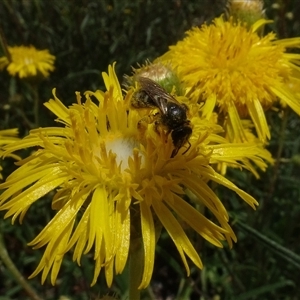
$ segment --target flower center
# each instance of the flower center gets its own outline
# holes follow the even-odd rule
[[[34,61],[32,57],[25,57],[23,63],[24,61],[24,64],[28,65],[33,64]]]
[[[129,157],[132,157],[134,148],[140,148],[140,143],[135,139],[131,137],[119,137],[117,138],[106,142],[106,148],[108,152],[111,151],[111,152],[116,154],[116,161],[117,165],[121,165],[121,171],[123,171],[129,167],[128,165],[128,161]]]

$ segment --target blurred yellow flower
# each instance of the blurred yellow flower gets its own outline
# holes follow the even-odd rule
[[[4,152],[3,147],[3,146],[14,143],[19,140],[21,140],[17,137],[18,133],[18,129],[14,129],[0,130],[0,156],[1,158]],[[0,179],[2,179],[3,178],[1,172],[3,170],[1,164],[0,167]],[[8,156],[15,158],[15,159],[19,159],[19,157],[15,155],[11,154]]]
[[[86,92],[83,104],[80,94],[76,92],[77,102],[68,108],[55,96],[44,105],[55,114],[63,127],[40,128],[31,131],[29,135],[17,144],[7,146],[7,153],[30,147],[40,147],[37,151],[19,163],[20,167],[7,178],[6,182],[0,185],[0,189],[7,189],[0,195],[0,210],[7,210],[5,217],[12,217],[13,222],[19,216],[21,221],[30,206],[51,191],[56,191],[52,201],[52,208],[58,212],[41,232],[30,244],[36,248],[47,246],[43,256],[32,277],[42,271],[42,283],[50,271],[52,285],[56,280],[64,254],[74,247],[73,258],[79,265],[82,255],[94,251],[95,269],[92,284],[96,282],[101,269],[104,269],[108,286],[112,285],[113,275],[122,272],[126,263],[131,244],[137,232],[143,241],[144,259],[141,263],[144,267],[139,289],[147,287],[151,279],[154,263],[156,239],[155,232],[156,225],[159,221],[175,243],[188,273],[189,268],[186,256],[198,267],[202,267],[201,259],[181,226],[182,220],[209,242],[218,247],[223,247],[221,241],[226,239],[230,245],[236,238],[229,224],[229,218],[223,203],[208,185],[208,181],[213,181],[228,188],[236,193],[254,209],[257,204],[256,200],[214,170],[210,164],[226,162],[243,167],[243,157],[257,157],[257,151],[254,144],[245,145],[228,143],[217,134],[223,129],[218,125],[211,126],[207,120],[201,125],[198,117],[194,129],[190,149],[184,153],[186,149],[180,149],[176,156],[170,157],[174,148],[170,135],[162,131],[158,133],[153,123],[147,121],[147,114],[129,107],[133,91],[129,90],[124,98],[113,68],[110,65],[108,73],[103,75],[107,91]],[[199,204],[210,210],[216,224],[194,208],[193,204]],[[187,194],[194,196],[188,203],[185,199]]]
[[[50,72],[54,71],[54,66],[55,56],[51,55],[48,50],[38,50],[32,46],[27,47],[25,46],[17,46],[13,47],[8,47],[8,51],[11,57],[5,57],[7,56],[0,57],[0,70],[7,68],[8,73],[12,76],[17,76],[20,78],[26,78],[41,75],[44,77],[48,77]]]
[[[279,99],[293,109],[300,116],[300,99],[294,94],[290,83],[300,86],[300,73],[299,68],[300,54],[288,53],[287,48],[300,48],[300,37],[285,39],[277,39],[275,33],[272,32],[261,38],[257,31],[269,21],[262,19],[253,24],[249,30],[244,24],[227,21],[217,17],[211,25],[204,25],[200,28],[193,28],[187,32],[187,37],[170,48],[168,52],[157,60],[172,66],[177,71],[179,76],[187,87],[187,93],[193,102],[203,102],[202,112],[203,116],[210,118],[213,111],[217,111],[219,115],[222,115],[227,127],[234,133],[235,141],[246,141],[247,138],[240,119],[250,116],[255,126],[258,137],[262,142],[270,138],[270,134],[264,111],[272,106]]]

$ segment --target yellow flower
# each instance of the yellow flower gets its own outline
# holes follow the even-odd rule
[[[50,72],[54,70],[54,66],[55,56],[51,55],[48,50],[38,50],[32,46],[27,47],[25,46],[16,46],[14,47],[8,47],[8,51],[10,55],[10,58],[6,57],[7,56],[0,57],[0,70],[3,70],[6,66],[8,73],[12,76],[17,76],[21,78],[26,78],[41,75],[44,77],[48,77]]]
[[[242,124],[241,119],[250,116],[255,126],[259,139],[263,142],[270,138],[270,134],[264,111],[273,105],[279,99],[293,109],[300,116],[300,99],[294,94],[290,83],[300,86],[300,77],[299,64],[300,54],[286,52],[288,48],[300,47],[300,37],[278,40],[273,32],[261,38],[257,32],[263,25],[269,22],[263,19],[259,20],[248,29],[240,23],[235,23],[231,20],[227,22],[221,18],[217,18],[212,25],[204,25],[200,28],[194,28],[188,31],[185,39],[170,47],[169,51],[158,60],[172,65],[178,72],[179,76],[186,85],[188,94],[194,102],[203,102],[202,114],[209,118],[214,110],[224,115],[223,119],[227,122],[237,141],[243,141],[247,140]]]
[[[185,222],[200,235],[215,246],[222,247],[221,241],[227,239],[230,245],[237,240],[228,222],[229,218],[226,210],[221,201],[207,183],[213,181],[226,187],[236,193],[254,208],[257,203],[255,199],[216,172],[211,165],[226,161],[243,168],[243,157],[257,157],[255,145],[229,144],[217,134],[221,129],[219,125],[210,126],[208,120],[194,125],[194,133],[190,140],[191,146],[187,152],[184,146],[175,156],[171,157],[174,147],[170,135],[163,131],[158,132],[156,125],[150,122],[147,117],[149,113],[130,108],[131,90],[124,98],[113,68],[109,67],[108,74],[102,74],[108,91],[85,92],[85,103],[77,92],[77,103],[68,108],[55,96],[44,105],[55,114],[63,127],[40,128],[31,131],[29,135],[16,144],[6,147],[8,153],[29,147],[40,147],[37,151],[19,163],[20,167],[7,178],[6,182],[0,185],[0,189],[7,189],[0,195],[0,210],[7,210],[5,217],[13,216],[12,221],[19,217],[21,221],[29,207],[52,190],[56,190],[51,207],[58,211],[51,221],[30,244],[36,248],[47,246],[44,254],[33,276],[41,272],[43,283],[51,270],[51,284],[55,283],[65,253],[74,248],[73,258],[79,265],[82,255],[94,251],[95,269],[92,284],[96,283],[100,270],[104,268],[107,284],[111,286],[114,273],[118,274],[122,272],[127,260],[130,246],[138,231],[143,242],[144,259],[141,263],[144,267],[140,288],[146,288],[151,279],[154,262],[156,241],[155,226],[159,221],[174,241],[189,275],[189,268],[186,256],[198,267],[202,267],[201,259],[181,226],[181,220]],[[200,204],[209,209],[215,218],[216,224],[194,208],[193,204]],[[186,194],[193,195],[192,205],[184,199]]]
[[[6,145],[14,143],[20,139],[17,137],[18,133],[18,129],[14,129],[0,130],[0,156],[1,158],[4,152],[3,149],[4,144],[5,145]],[[12,154],[8,156],[15,158],[15,159],[19,159],[19,157],[15,155]],[[1,165],[0,168],[0,179],[2,179],[3,178],[1,172],[3,169]]]

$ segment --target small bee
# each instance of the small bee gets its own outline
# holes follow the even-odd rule
[[[187,113],[188,107],[184,104],[179,103],[174,97],[164,90],[161,86],[151,79],[144,77],[137,77],[141,87],[138,91],[133,94],[131,105],[135,108],[159,108],[159,118],[157,123],[163,125],[167,130],[167,134],[171,133],[171,135],[174,147],[171,157],[174,157],[182,146],[187,143],[190,145],[184,153],[188,151],[191,145],[189,142],[189,138],[192,133],[192,128],[187,117]]]

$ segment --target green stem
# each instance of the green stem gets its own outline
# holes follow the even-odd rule
[[[15,279],[22,287],[28,294],[31,299],[36,300],[43,300],[41,299],[27,282],[20,272],[18,270],[9,256],[7,250],[5,246],[3,237],[1,233],[0,234],[0,257],[3,262],[8,270],[11,272]]]
[[[8,50],[7,43],[5,37],[5,36],[1,27],[0,28],[0,43],[2,47],[2,49],[9,62],[11,61],[11,56]]]
[[[35,128],[35,124],[34,124],[31,122],[29,120],[23,110],[17,107],[15,109],[16,113],[20,116],[29,129]]]
[[[280,163],[280,158],[281,158],[284,146],[285,138],[286,134],[286,130],[288,123],[289,112],[289,108],[288,108],[284,110],[284,115],[283,120],[281,126],[279,138],[279,143],[278,141],[279,146],[277,152],[275,164],[274,169],[276,170],[273,172],[272,185],[272,193],[274,190],[275,186],[278,175]]]
[[[289,109],[288,108],[284,110],[284,116],[281,125],[278,143],[278,147],[274,166],[273,169],[273,175],[271,179],[269,187],[268,196],[263,204],[263,208],[269,209],[268,205],[272,198],[275,190],[277,180],[279,173],[279,169],[281,161],[281,158],[284,146],[285,139],[285,135],[288,122]]]
[[[271,251],[279,256],[288,263],[289,263],[295,267],[295,268],[300,269],[300,256],[287,248],[277,243],[268,237],[264,235],[260,232],[249,226],[240,221],[237,221],[238,227],[239,227],[244,231],[248,233],[258,240],[261,243],[268,247],[270,251]]]
[[[140,298],[140,292],[141,292],[138,288],[141,282],[142,275],[144,264],[144,255],[143,251],[142,242],[140,243],[135,243],[134,242],[135,246],[131,248],[130,258],[129,265],[129,298],[127,299],[134,300],[139,300]]]
[[[36,84],[31,84],[32,88],[34,104],[34,122],[36,127],[39,127],[39,100],[38,89],[38,85]]]

